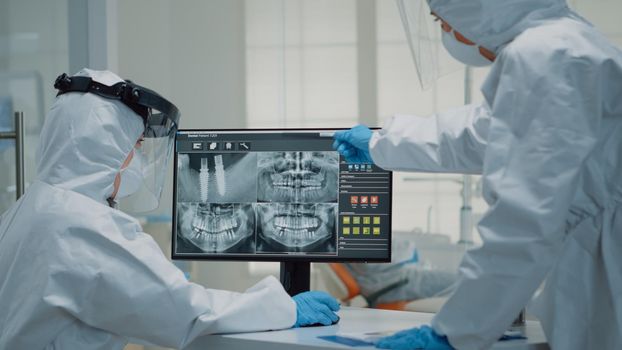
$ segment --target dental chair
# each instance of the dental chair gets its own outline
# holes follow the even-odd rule
[[[380,309],[410,311],[436,313],[445,302],[447,298],[430,298],[415,300],[408,300],[385,303],[379,303],[378,299],[383,295],[406,284],[407,280],[398,281],[373,293],[367,297],[362,296],[360,287],[354,277],[346,267],[340,263],[329,263],[327,264],[316,264],[321,278],[327,288],[328,292],[348,306],[355,306],[360,304],[360,299],[363,299],[363,306]]]

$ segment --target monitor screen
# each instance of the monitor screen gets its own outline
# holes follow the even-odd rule
[[[332,148],[334,129],[312,129],[246,130],[181,130],[177,133],[175,151],[172,257],[178,259],[273,261],[391,261],[391,209],[392,173],[371,164],[349,164]]]

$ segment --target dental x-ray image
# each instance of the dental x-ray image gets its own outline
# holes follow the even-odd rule
[[[257,190],[255,176],[257,169],[257,155],[253,153],[226,153],[220,154],[208,153],[202,154],[196,153],[194,154],[182,154],[178,155],[177,190],[178,202],[225,203],[236,203],[255,202]]]
[[[337,202],[338,192],[337,183],[339,168],[339,158],[337,152],[263,152],[258,155],[258,202],[312,203]]]
[[[177,211],[177,230],[176,253],[255,253],[255,212],[252,204],[217,204],[195,203],[179,203]]]
[[[262,203],[257,205],[257,253],[307,252],[336,254],[336,222],[337,204],[332,203],[310,204],[290,204]]]

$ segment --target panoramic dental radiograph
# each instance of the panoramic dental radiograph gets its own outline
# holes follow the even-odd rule
[[[257,205],[257,230],[258,234],[257,245],[257,251],[264,253],[293,252],[305,252],[336,253],[336,232],[335,234],[337,203],[301,204],[262,203]]]
[[[254,231],[255,227],[255,216],[252,204],[224,204],[202,203],[180,203],[178,209],[178,218],[177,222],[178,228],[177,253],[220,253],[224,252],[231,253],[255,253]]]
[[[327,254],[336,254],[336,228],[339,160],[337,152],[259,152],[255,153],[198,153],[178,155],[177,229],[176,252],[181,253],[256,253],[309,252]]]
[[[308,203],[336,202],[338,196],[337,183],[339,167],[337,152],[263,152],[258,155],[258,184],[257,189],[258,201],[265,202]]]

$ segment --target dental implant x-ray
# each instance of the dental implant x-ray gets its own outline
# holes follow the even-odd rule
[[[177,194],[179,202],[242,203],[255,202],[257,190],[255,176],[257,169],[257,157],[255,153],[226,153],[224,154],[181,154],[178,158],[178,183]]]
[[[218,204],[201,202],[203,203],[180,203],[178,207],[176,252],[181,253],[255,253],[255,212],[252,204]]]
[[[257,229],[258,233],[257,244],[257,253],[303,252],[326,253],[336,253],[336,219],[337,203],[300,204],[262,203],[257,205]]]
[[[202,153],[182,154],[178,155],[177,188],[177,228],[176,253],[232,253],[236,254],[259,253],[315,253],[335,255],[337,242],[336,226],[337,214],[339,158],[337,152],[257,152],[253,153]]]
[[[337,202],[338,194],[337,183],[339,168],[339,158],[337,152],[263,152],[258,155],[258,202],[314,203]]]

